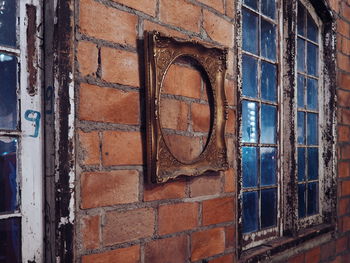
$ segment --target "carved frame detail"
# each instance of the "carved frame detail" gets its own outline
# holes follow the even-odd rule
[[[225,128],[228,117],[228,104],[225,95],[224,85],[227,57],[227,49],[220,48],[201,43],[197,41],[186,41],[173,38],[156,31],[151,32],[145,32],[145,56],[146,78],[146,108],[147,148],[147,174],[149,182],[158,183],[164,183],[170,179],[174,179],[180,175],[191,176],[197,176],[207,171],[219,171],[228,169],[227,152],[225,140]],[[195,59],[203,68],[208,77],[212,91],[213,101],[212,109],[213,115],[213,125],[206,146],[201,154],[189,163],[182,162],[175,158],[167,146],[161,131],[161,125],[159,120],[160,102],[160,96],[162,87],[162,83],[169,68],[175,60],[183,55]]]

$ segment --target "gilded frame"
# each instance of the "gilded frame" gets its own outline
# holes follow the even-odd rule
[[[220,48],[201,43],[197,41],[188,41],[176,39],[165,35],[156,31],[151,32],[145,32],[145,56],[146,78],[146,108],[147,146],[147,174],[149,182],[158,183],[162,183],[175,178],[181,175],[190,176],[197,176],[208,171],[219,171],[228,169],[227,152],[225,140],[225,128],[228,117],[228,104],[225,95],[224,85],[227,57],[227,49]],[[189,163],[182,162],[175,158],[167,146],[161,131],[160,118],[160,97],[162,86],[162,82],[169,68],[175,60],[182,56],[187,56],[196,60],[203,68],[208,77],[210,83],[213,103],[210,107],[213,107],[213,123],[210,135],[206,146],[203,151],[199,156]]]

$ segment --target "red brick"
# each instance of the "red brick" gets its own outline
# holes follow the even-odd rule
[[[350,230],[350,216],[346,216],[342,218],[342,227],[341,232],[346,232]]]
[[[103,165],[107,166],[114,165],[141,165],[143,162],[141,133],[139,132],[110,131],[103,132],[102,147],[102,161]]]
[[[335,243],[336,242],[332,241],[323,245],[322,244],[321,250],[321,254],[320,259],[322,260],[326,260],[334,256],[335,254]]]
[[[233,24],[220,17],[217,16],[213,13],[209,11],[205,10],[204,11],[203,15],[204,17],[204,21],[203,25],[204,29],[207,33],[211,39],[227,47],[232,48],[233,46],[233,41],[234,37],[233,36],[234,28]]]
[[[209,133],[210,129],[210,118],[211,120],[210,111],[210,106],[207,104],[203,104],[193,103],[191,106],[191,113],[193,125],[193,130],[196,131],[201,132],[205,132]]]
[[[235,228],[231,226],[225,228],[225,247],[227,248],[231,248],[235,246]]]
[[[341,238],[336,241],[336,254],[339,254],[346,250],[348,247],[348,237],[346,236]]]
[[[187,30],[195,32],[199,32],[200,28],[200,23],[201,11],[200,7],[191,4],[184,0],[179,0],[175,1],[171,0],[160,0],[160,20],[168,24],[183,28]]]
[[[173,30],[167,27],[163,26],[160,25],[150,21],[146,20],[144,20],[144,30],[147,31],[151,31],[156,30],[163,33],[174,37],[181,38],[188,38],[187,36],[180,32],[175,30]]]
[[[230,17],[233,18],[235,17],[235,0],[226,0],[226,10],[225,14]]]
[[[335,13],[339,13],[339,0],[329,0],[330,7],[334,10]]]
[[[350,21],[350,7],[344,2],[342,2],[342,6],[341,11],[342,15],[346,20]]]
[[[339,116],[338,120],[339,120],[341,124],[350,125],[350,110],[341,108],[339,108],[338,111],[338,116]]]
[[[177,130],[187,130],[188,128],[188,119],[189,105],[186,103],[181,101],[170,99],[161,99],[160,106],[160,119],[161,127],[163,128],[167,128]]]
[[[139,100],[139,92],[127,92],[111,88],[102,87],[86,84],[81,84],[80,92],[79,113],[80,119],[92,121],[113,123],[130,124],[139,124],[139,113],[140,109]]]
[[[163,87],[163,93],[168,94],[183,96],[193,98],[200,98],[201,94],[201,80],[202,78],[200,72],[194,69],[173,64],[169,69],[164,80]]]
[[[170,263],[187,262],[188,256],[189,258],[188,251],[188,237],[183,235],[181,236],[157,240],[145,244],[145,263],[164,263],[166,260],[166,263]]]
[[[87,165],[98,165],[100,162],[100,147],[99,136],[98,132],[84,132],[80,130],[79,130],[78,134],[79,136],[80,148],[82,152],[81,161],[82,164]]]
[[[105,224],[103,230],[103,244],[108,246],[116,244],[148,237],[153,235],[154,231],[155,215],[153,208],[141,208],[143,209],[138,209],[121,212],[115,211],[106,213],[106,219]]]
[[[236,189],[235,178],[234,170],[232,169],[230,169],[224,172],[224,181],[225,179],[224,190],[226,192],[235,192]]]
[[[234,205],[234,201],[232,197],[229,197],[225,198],[220,198],[204,201],[203,202],[202,215],[203,225],[209,225],[232,221],[234,220],[234,211],[233,213]]]
[[[338,19],[337,22],[337,32],[341,34],[346,37],[349,37],[350,33],[350,25],[348,23],[341,19]]]
[[[228,133],[235,133],[236,115],[236,114],[235,110],[233,110],[229,109],[228,112],[228,119],[226,123],[226,128],[225,132]]]
[[[200,141],[200,137],[192,137],[177,135],[168,134],[163,137],[165,137],[165,141],[171,152],[174,156],[176,158],[180,161],[185,162],[190,162],[192,161],[200,155],[202,151],[202,146]]]
[[[139,186],[139,175],[137,171],[129,170],[116,170],[118,171],[104,172],[88,172],[82,174],[81,183],[81,193],[82,201],[81,205],[83,209],[96,207],[109,206],[119,204],[138,202]]]
[[[230,138],[226,138],[227,153],[227,157],[230,167],[232,167],[234,163],[234,161],[236,157],[235,150],[236,145],[235,144],[234,139]]]
[[[190,197],[204,196],[207,195],[214,195],[220,193],[222,188],[221,176],[218,176],[219,173],[211,173],[210,175],[202,176],[197,178],[193,178],[191,182],[190,183]]]
[[[180,203],[178,204],[164,205],[159,207],[159,234],[161,235],[168,234],[176,232],[179,232],[191,229],[198,225],[198,203]]]
[[[305,254],[298,254],[300,255],[296,255],[288,259],[288,263],[304,263],[305,261]]]
[[[350,140],[350,127],[344,126],[338,126],[338,142],[349,142]]]
[[[191,260],[194,261],[212,256],[216,255],[224,252],[225,248],[225,234],[223,228],[214,228],[216,229],[205,230],[200,232],[196,232],[191,235],[192,240],[191,245]]]
[[[320,247],[317,247],[313,249],[306,252],[305,258],[305,262],[308,263],[318,263],[320,260],[320,254],[321,252]]]
[[[344,55],[338,52],[337,57],[337,64],[339,68],[345,71],[348,71],[350,68],[350,61],[349,56]]]
[[[350,74],[343,73],[341,72],[337,72],[338,82],[339,89],[340,88],[350,90]]]
[[[102,75],[102,79],[109,82],[138,87],[140,86],[139,73],[138,55],[135,53],[127,51],[114,49],[110,48],[102,48],[101,51]]]
[[[138,20],[136,15],[131,14],[126,12],[120,11],[114,8],[111,8],[92,0],[82,0],[80,3],[80,11],[79,24],[80,32],[87,35],[100,39],[117,43],[130,45],[136,47],[137,32],[136,28]]]
[[[345,196],[350,195],[350,181],[345,181],[341,182],[341,196]]]
[[[94,44],[90,42],[84,41],[80,41],[78,44],[78,48],[77,57],[79,65],[79,70],[81,75],[84,76],[89,75],[96,76],[96,72],[98,67],[98,50],[96,44]]]
[[[346,144],[347,145],[342,145],[340,149],[341,149],[341,158],[344,159],[350,159],[350,145]]]
[[[136,245],[131,247],[126,248],[122,248],[98,254],[87,255],[82,257],[82,263],[109,263],[113,262],[117,263],[121,262],[126,263],[140,263],[140,246]]]
[[[81,229],[83,240],[83,245],[84,249],[94,249],[99,248],[100,244],[100,224],[101,224],[99,215],[95,215],[97,216],[87,216],[82,219],[82,224],[81,222],[82,231]]]
[[[339,209],[339,214],[340,216],[346,214],[350,213],[350,199],[348,198],[344,198],[346,199],[341,199],[340,198],[338,207]]]
[[[223,2],[222,0],[197,0],[200,2],[208,6],[213,8],[222,13],[224,13],[224,9]]]
[[[185,181],[177,181],[175,182],[169,182],[165,184],[151,185],[146,185],[144,191],[144,201],[151,201],[165,199],[169,199],[184,198],[186,194],[185,193],[186,185]]]
[[[338,103],[340,106],[349,107],[350,105],[350,91],[337,90],[339,91],[337,91],[338,99]],[[350,58],[346,58],[349,60],[350,60]],[[350,70],[350,67],[349,68]]]
[[[350,163],[348,162],[339,162],[338,165],[338,175],[340,178],[349,177],[350,175]]]
[[[139,0],[113,0],[113,1],[132,8],[143,12],[152,16],[155,16],[156,7],[157,1],[155,0],[143,0],[141,5]]]
[[[225,79],[225,88],[226,98],[229,105],[236,105],[236,94],[235,96],[236,91],[234,82],[231,80]]]
[[[234,258],[233,254],[230,254],[226,255],[210,260],[209,263],[232,263],[234,262]]]

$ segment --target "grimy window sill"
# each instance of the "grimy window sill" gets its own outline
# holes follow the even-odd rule
[[[254,248],[249,249],[242,252],[238,262],[244,263],[259,262],[279,262],[303,251],[313,247],[318,244],[320,245],[328,241],[331,237],[335,229],[335,225],[326,224],[322,224],[317,226],[306,229],[301,230],[296,236],[289,236],[283,237],[267,242],[267,243]],[[309,241],[313,240],[312,245]]]

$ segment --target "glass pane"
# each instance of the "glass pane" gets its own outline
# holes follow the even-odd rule
[[[298,38],[297,45],[297,67],[298,71],[305,72],[305,41],[302,39]]]
[[[261,161],[261,169],[260,167],[261,175],[261,185],[264,186],[275,185],[276,183],[276,178],[277,158],[277,153],[276,148],[275,148],[269,147],[271,148],[262,148],[260,149]]]
[[[318,48],[316,45],[309,43],[307,45],[307,68],[308,74],[315,76],[318,76]]]
[[[275,0],[261,0],[261,10],[263,14],[273,19],[275,18]]]
[[[0,45],[5,45],[13,47],[17,46],[16,45],[16,1],[14,0],[3,0],[1,1],[0,2]]]
[[[298,79],[297,86],[298,94],[297,92],[298,98],[298,107],[304,108],[302,107],[306,106],[303,104],[305,103],[304,98],[305,77],[299,74],[298,74]]]
[[[20,225],[21,219],[19,218],[10,218],[12,219],[1,220],[0,223],[0,263],[17,263],[21,262],[21,229]]]
[[[318,178],[318,148],[308,148],[307,152],[308,166],[308,180],[317,180]]]
[[[258,19],[257,15],[253,14],[252,12],[248,11],[244,8],[242,12],[243,18],[243,49],[249,52],[256,54],[258,54]]]
[[[277,190],[275,189],[268,189],[266,190],[262,190],[261,193],[261,228],[271,227],[276,225],[277,213]]]
[[[308,78],[307,81],[307,108],[313,110],[317,110],[318,108],[318,82],[317,80]]]
[[[262,99],[275,102],[277,101],[277,82],[277,77],[276,66],[270,63],[265,62],[261,62],[261,95]]]
[[[307,115],[307,144],[310,145],[318,145],[318,116],[317,114],[309,113]]]
[[[261,22],[261,54],[262,56],[272,60],[276,60],[276,26],[262,19]]]
[[[259,230],[258,229],[258,193],[256,192],[247,192],[243,193],[243,233],[251,232]]]
[[[307,38],[315,42],[318,42],[318,28],[312,17],[311,17],[309,13],[307,16]]]
[[[297,117],[297,122],[298,126],[297,133],[297,138],[298,144],[300,144],[304,145],[305,143],[305,113],[303,112],[299,112],[298,110]]]
[[[258,183],[258,161],[257,156],[258,156],[256,147],[242,147],[242,152],[243,180],[243,187],[256,187]]]
[[[244,0],[244,4],[256,10],[258,9],[258,0]]]
[[[9,212],[14,211],[18,209],[18,191],[17,164],[16,166],[17,160],[16,156],[17,140],[15,139],[0,139],[0,212]]]
[[[257,59],[247,55],[243,55],[242,59],[243,67],[243,95],[251,97],[256,98],[258,94],[258,71],[257,67],[258,64]]]
[[[308,186],[308,202],[307,211],[308,215],[312,215],[318,213],[318,203],[319,203],[318,199],[319,194],[318,193],[318,183],[314,182],[315,183],[309,183]]]
[[[298,148],[298,164],[297,162],[298,168],[298,182],[305,181],[305,169],[306,171],[305,162],[305,148]]]
[[[297,20],[298,34],[304,36],[305,36],[305,9],[302,4],[298,3],[298,15]]]
[[[277,111],[275,106],[265,105],[267,104],[262,104],[261,113],[261,143],[265,143],[274,144],[276,143],[277,121]]]
[[[242,141],[245,142],[250,142],[255,143],[257,142],[258,124],[258,108],[257,103],[248,101],[243,101],[242,104]]]
[[[299,185],[298,186],[298,212],[299,218],[301,218],[305,217],[306,213],[306,198],[305,200],[306,189],[305,184],[301,184]]]
[[[0,53],[0,94],[1,92],[0,101],[0,129],[12,130],[16,129],[17,123],[17,77],[17,59],[16,57]]]

